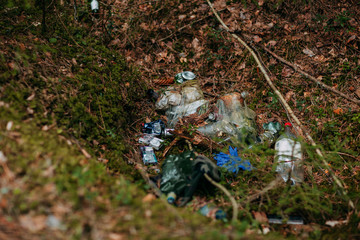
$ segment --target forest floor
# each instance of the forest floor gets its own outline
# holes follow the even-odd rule
[[[7,239],[180,239],[297,238],[322,238],[355,239],[360,237],[359,193],[360,171],[360,107],[355,102],[360,100],[360,5],[355,1],[306,1],[294,0],[227,1],[221,0],[213,1],[213,6],[230,30],[249,44],[261,58],[275,85],[325,156],[327,164],[323,163],[302,132],[298,132],[304,147],[305,182],[300,186],[281,184],[264,191],[277,178],[273,162],[274,149],[263,146],[240,152],[241,157],[248,158],[256,170],[222,177],[221,184],[227,188],[239,204],[239,216],[236,222],[222,222],[206,218],[198,213],[199,206],[208,203],[216,204],[231,216],[232,205],[226,195],[219,191],[195,193],[192,202],[182,209],[167,204],[165,199],[158,198],[143,178],[144,172],[154,175],[153,171],[142,166],[138,145],[142,122],[163,118],[163,113],[155,111],[154,102],[147,98],[147,89],[161,90],[181,71],[193,71],[206,98],[212,102],[226,93],[248,91],[247,105],[257,113],[256,123],[259,133],[263,132],[261,124],[274,120],[284,123],[290,120],[278,97],[269,86],[251,54],[221,26],[206,1],[100,1],[100,13],[95,18],[91,13],[87,2],[78,2],[76,6],[66,3],[51,3],[47,6],[46,31],[42,32],[42,10],[32,6],[14,5],[15,0],[0,8],[0,152],[0,239]],[[344,93],[351,101],[325,89],[278,60],[266,51],[265,47],[335,90]],[[304,221],[303,225],[268,224],[268,214],[280,215],[285,219],[299,215]],[[167,154],[175,154],[188,150],[188,144],[181,140]],[[195,150],[211,158],[212,153],[227,149],[210,149],[205,146],[194,146]],[[343,189],[336,184],[330,173],[341,181]],[[161,165],[163,152],[158,150],[157,155]],[[187,124],[186,129],[195,128]]]

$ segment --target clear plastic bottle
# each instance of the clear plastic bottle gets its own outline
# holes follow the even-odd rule
[[[289,177],[293,185],[297,183],[301,183],[304,177],[303,166],[302,152],[301,143],[297,140],[295,135],[291,132],[292,124],[288,122],[289,123],[285,123],[285,131],[277,140],[275,146],[275,161],[277,164],[276,170],[284,180],[286,182],[288,181]]]

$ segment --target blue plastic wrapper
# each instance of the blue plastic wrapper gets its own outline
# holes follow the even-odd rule
[[[229,145],[229,154],[228,154],[221,152],[215,155],[214,159],[217,161],[217,165],[226,169],[230,172],[236,173],[237,174],[238,173],[240,169],[248,171],[251,171],[253,168],[249,160],[245,160],[241,159],[238,155],[237,148],[233,148]]]

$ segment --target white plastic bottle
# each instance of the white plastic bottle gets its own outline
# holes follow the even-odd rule
[[[296,136],[291,132],[292,126],[288,121],[285,125],[285,131],[277,140],[275,146],[275,163],[277,163],[276,171],[277,171],[286,183],[288,181],[289,177],[293,185],[297,183],[301,183],[304,177],[303,164],[303,160],[301,144],[296,138]]]

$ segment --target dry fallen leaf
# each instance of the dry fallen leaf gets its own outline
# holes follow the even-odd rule
[[[282,70],[281,76],[282,75],[284,77],[288,77],[292,75],[294,72],[294,70],[288,67],[284,67]]]
[[[303,53],[304,53],[309,56],[311,57],[315,56],[315,53],[311,50],[307,48],[305,48],[304,50],[303,48]]]
[[[255,43],[261,42],[262,40],[263,39],[258,36],[256,34],[253,38]]]
[[[150,193],[146,195],[142,200],[142,202],[150,202],[156,199],[156,196],[153,194]]]
[[[342,114],[343,113],[343,109],[339,108],[336,109],[332,111],[334,112],[334,113],[338,115]]]
[[[352,35],[347,41],[347,43],[351,42],[351,41],[355,40],[356,36],[357,35]]]
[[[349,90],[353,92],[354,90],[355,92],[355,89],[352,85],[351,87],[350,85]]]
[[[355,92],[355,93],[360,99],[360,88],[358,88]]]
[[[310,97],[311,96],[311,92],[304,92],[304,97]]]
[[[275,40],[271,40],[266,44],[269,46],[275,46],[277,42]]]
[[[265,213],[263,212],[256,212],[254,211],[253,213],[254,217],[258,222],[263,223],[267,223],[268,221],[268,219]]]
[[[289,93],[288,91],[285,97],[286,102],[289,102],[291,98],[294,94],[294,92],[293,91],[289,91]]]
[[[21,226],[28,230],[32,232],[37,232],[44,229],[46,226],[46,221],[47,217],[45,215],[33,216],[27,215],[23,215],[19,217],[20,223]]]

